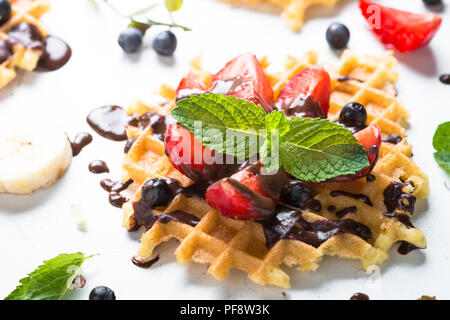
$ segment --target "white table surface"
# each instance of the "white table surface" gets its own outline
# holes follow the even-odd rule
[[[86,299],[92,287],[105,284],[114,290],[118,299],[283,299],[282,290],[292,299],[347,299],[356,292],[365,292],[373,299],[416,299],[423,294],[434,295],[441,299],[450,297],[450,232],[449,191],[444,184],[450,180],[433,160],[432,136],[438,124],[450,120],[450,87],[439,83],[438,75],[450,70],[450,7],[441,14],[444,19],[441,29],[429,47],[407,55],[398,55],[400,78],[398,82],[399,98],[411,112],[408,140],[414,147],[414,159],[429,175],[431,191],[428,201],[418,201],[414,223],[427,235],[429,247],[402,257],[392,248],[389,261],[381,265],[381,276],[374,282],[357,261],[326,257],[315,273],[302,274],[294,270],[289,271],[293,288],[285,290],[269,286],[262,287],[252,283],[244,272],[233,270],[225,281],[219,282],[206,272],[208,266],[191,263],[186,267],[178,266],[173,253],[174,243],[165,244],[156,249],[162,259],[150,269],[140,269],[130,262],[138,247],[139,233],[128,233],[121,225],[122,211],[109,205],[106,192],[100,188],[99,181],[105,177],[120,178],[123,143],[112,142],[94,134],[94,141],[75,158],[67,174],[51,188],[35,192],[32,196],[0,195],[0,298],[5,296],[18,285],[18,280],[42,262],[59,254],[79,251],[100,254],[85,263],[83,273],[88,280],[85,288],[68,294],[69,299]],[[174,15],[177,22],[193,28],[192,32],[176,31],[179,42],[174,58],[160,58],[151,49],[151,40],[157,30],[150,30],[143,51],[134,55],[125,55],[116,43],[117,35],[127,23],[103,6],[98,9],[87,0],[54,0],[52,9],[43,19],[50,33],[62,37],[72,46],[73,55],[68,65],[55,73],[20,73],[16,80],[0,92],[0,121],[19,121],[23,118],[34,119],[46,129],[48,123],[57,122],[73,137],[76,133],[90,130],[85,120],[87,113],[95,107],[108,104],[126,105],[137,99],[149,97],[153,89],[164,83],[176,85],[188,66],[189,60],[203,50],[205,63],[211,70],[217,70],[227,61],[239,53],[250,51],[260,56],[268,55],[273,63],[280,64],[287,54],[299,56],[311,49],[318,51],[323,60],[338,61],[338,55],[330,50],[325,39],[326,28],[333,20],[345,23],[351,31],[350,49],[360,53],[381,54],[385,49],[368,30],[355,1],[341,1],[335,9],[312,8],[307,15],[307,22],[301,33],[292,33],[279,15],[233,7],[215,0],[186,0],[183,8]],[[72,203],[81,206],[87,219],[87,230],[83,232],[77,229],[70,211]],[[95,159],[105,159],[111,170],[111,174],[93,175],[87,169],[89,162]],[[412,11],[426,11],[421,0],[384,1]]]

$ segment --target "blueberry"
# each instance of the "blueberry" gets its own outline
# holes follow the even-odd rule
[[[92,290],[89,295],[89,300],[116,300],[116,297],[113,291],[109,288],[105,286],[99,286],[92,289]]]
[[[169,29],[158,34],[154,39],[152,45],[153,49],[159,54],[165,56],[169,56],[173,55],[174,51],[176,50],[177,44],[177,39],[174,33],[172,33]]]
[[[11,6],[10,2],[7,0],[0,0],[0,26],[1,26],[7,22],[8,22],[11,17],[12,13]]]
[[[135,27],[128,27],[120,33],[118,40],[119,45],[120,45],[125,52],[130,53],[136,52],[141,46],[142,44],[143,32],[139,29]]]
[[[350,34],[349,30],[344,24],[338,23],[332,23],[328,28],[326,33],[326,37],[327,41],[332,48],[337,49],[342,49],[346,47],[348,43],[350,38]]]
[[[366,110],[364,106],[356,102],[350,102],[343,107],[340,114],[339,121],[341,123],[348,127],[361,127],[365,126],[367,118],[367,114]]]
[[[299,181],[291,181],[284,189],[281,196],[282,201],[289,205],[300,208],[306,207],[306,202],[312,198],[311,193],[311,189],[304,184],[303,182]]]
[[[154,178],[155,179],[150,179],[145,182],[142,187],[141,194],[141,198],[147,205],[151,207],[158,206],[163,206],[168,204],[170,200],[172,195],[171,191],[169,187],[164,179]]]
[[[427,5],[438,5],[442,4],[442,0],[423,0],[423,2]]]

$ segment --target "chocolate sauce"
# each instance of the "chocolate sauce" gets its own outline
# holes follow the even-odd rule
[[[382,143],[383,142],[394,144],[397,144],[401,142],[402,141],[402,137],[398,135],[394,134],[392,134],[382,139]]]
[[[336,207],[333,205],[331,205],[327,207],[327,211],[329,212],[333,212],[336,211]]]
[[[125,154],[128,153],[134,143],[137,139],[138,138],[129,138],[126,143],[124,147],[124,152]]]
[[[287,117],[302,117],[321,118],[325,118],[324,114],[320,106],[320,104],[312,99],[311,96],[298,96],[294,101],[289,100],[281,101],[275,105],[278,110],[284,111]]]
[[[397,210],[408,212],[412,215],[414,212],[414,207],[416,200],[416,198],[410,194],[403,192],[403,188],[408,185],[405,183],[397,182],[393,182],[383,191],[384,199],[384,203],[386,207],[388,212],[393,212]]]
[[[439,79],[443,84],[450,85],[450,74],[445,74],[441,75]]]
[[[1,39],[0,40],[0,64],[9,59],[13,54],[13,47],[11,43],[5,40]]]
[[[106,163],[102,160],[93,160],[89,165],[89,171],[95,174],[108,173],[109,171],[109,169]]]
[[[398,251],[398,253],[402,255],[406,255],[415,250],[419,249],[421,249],[416,246],[410,243],[405,241],[401,241],[397,251]]]
[[[294,207],[302,209],[302,210],[309,209],[316,212],[320,212],[322,208],[320,201],[314,199],[310,187],[304,182],[296,180],[290,180],[285,186],[282,193],[280,198],[282,202]],[[295,196],[295,199],[292,199],[292,192]]]
[[[133,256],[131,260],[133,264],[141,268],[147,269],[154,265],[158,260],[159,262],[159,255],[154,258],[148,261],[144,261],[144,262],[139,260],[139,258]]]
[[[342,218],[347,214],[350,213],[356,213],[357,211],[357,207],[353,206],[349,207],[347,207],[340,210],[335,213],[337,217],[341,219]]]
[[[152,128],[152,135],[162,141],[164,140],[164,136],[168,125],[177,123],[175,122],[177,121],[170,116],[165,116],[158,114],[154,112],[148,112],[141,115],[132,120],[129,124],[133,126],[137,127],[143,130],[149,126]]]
[[[69,45],[59,38],[51,36],[44,37],[38,28],[33,24],[25,22],[18,23],[8,30],[8,40],[0,40],[0,63],[4,62],[12,56],[13,52],[13,45],[19,44],[33,50],[39,50],[43,52],[38,63],[36,70],[43,71],[51,71],[59,69],[67,63],[71,56],[71,49]]]
[[[395,219],[402,223],[409,228],[415,228],[415,227],[412,223],[409,216],[405,214],[393,212],[388,212],[383,214],[386,217]]]
[[[90,112],[87,118],[87,122],[93,130],[101,136],[114,141],[123,141],[127,139],[126,128],[131,122],[136,120],[133,116],[128,116],[120,106],[112,105],[100,107]]]
[[[344,82],[352,80],[357,81],[361,83],[364,81],[361,80],[353,77],[347,76],[339,76],[337,79],[337,81],[342,82]]]
[[[37,70],[40,71],[53,71],[61,68],[68,62],[72,55],[72,51],[70,47],[66,42],[59,38],[53,36],[49,36],[44,41],[45,45],[45,49],[38,63]]]
[[[370,300],[369,296],[367,294],[361,293],[356,293],[349,299],[352,300]]]
[[[45,50],[44,39],[41,33],[37,27],[30,23],[26,22],[20,22],[12,27],[7,33],[9,37],[8,41],[13,44],[20,44],[28,48],[28,49]]]
[[[78,134],[77,134],[73,140],[71,142],[72,153],[74,157],[78,155],[84,147],[91,143],[93,139],[92,136],[88,133],[83,132]]]
[[[125,182],[120,181],[116,182],[113,181],[109,179],[103,179],[100,183],[101,187],[106,191],[109,192],[109,200],[110,204],[116,207],[120,208],[122,207],[124,203],[128,201],[128,199],[120,194],[120,192],[126,190],[133,182],[132,178]]]
[[[355,194],[344,191],[333,191],[329,194],[333,197],[344,196],[352,198],[356,200],[361,200],[366,204],[370,206],[374,206],[373,205],[369,197],[363,194]]]
[[[256,219],[263,227],[266,238],[266,246],[271,249],[279,240],[286,239],[298,240],[317,248],[323,243],[335,235],[339,234],[350,233],[360,237],[366,241],[372,237],[370,230],[367,226],[349,219],[336,221],[332,220],[320,220],[311,222],[304,219],[301,210],[280,205],[276,209],[276,214],[268,219]]]

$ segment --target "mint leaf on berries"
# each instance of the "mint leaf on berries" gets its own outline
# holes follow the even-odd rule
[[[178,102],[178,106],[171,111],[171,115],[196,136],[201,141],[203,145],[218,152],[225,153],[236,157],[242,159],[252,156],[258,152],[257,144],[261,133],[260,130],[265,128],[265,112],[261,107],[249,101],[229,96],[207,93],[208,94],[193,95]],[[256,146],[251,144],[256,142]],[[201,128],[197,127],[201,124]]]
[[[46,261],[26,277],[20,280],[20,285],[17,286],[15,290],[8,295],[4,300],[57,300],[63,297],[85,260],[93,256],[86,256],[82,253],[74,253],[72,254],[61,254],[54,258]]]
[[[439,125],[434,135],[433,140],[433,146],[437,152],[434,153],[434,157],[437,163],[446,171],[450,174],[450,121]]]
[[[272,172],[283,166],[285,170],[299,180],[315,182],[320,182],[340,176],[354,174],[369,166],[367,151],[347,129],[326,119],[312,118],[293,118],[288,120],[282,111],[274,111],[268,114],[259,106],[249,101],[229,96],[206,93],[208,94],[193,95],[178,102],[178,106],[171,112],[172,116],[190,131],[205,146],[216,151],[240,158],[247,158],[258,153],[266,169]]]

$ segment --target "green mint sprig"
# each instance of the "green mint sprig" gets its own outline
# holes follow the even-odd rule
[[[242,159],[258,154],[267,170],[273,171],[283,166],[285,170],[299,180],[315,182],[320,182],[340,176],[354,174],[369,166],[367,152],[362,145],[358,143],[350,131],[343,127],[326,119],[310,118],[295,118],[287,119],[282,111],[274,111],[267,115],[260,106],[252,102],[234,97],[209,93],[194,95],[179,101],[177,106],[172,110],[171,115],[190,131],[208,148]]]
[[[173,28],[179,28],[185,31],[191,31],[191,29],[185,26],[180,25],[174,22],[171,15],[172,23],[167,23],[154,20],[144,17],[143,21],[138,19],[138,17],[144,15],[159,5],[158,2],[150,5],[144,8],[138,10],[130,14],[124,14],[111,4],[109,0],[104,0],[105,3],[115,12],[119,15],[130,20],[130,26],[136,27],[145,33],[146,30],[155,25],[167,26]],[[180,9],[183,3],[183,0],[165,0],[164,4],[170,15],[171,13]]]
[[[434,135],[433,140],[433,146],[436,151],[434,154],[435,161],[448,173],[450,174],[450,121],[448,121],[439,125]]]
[[[84,261],[92,257],[93,255],[87,256],[79,252],[80,253],[66,254],[61,254],[52,259],[46,261],[26,277],[20,280],[20,285],[17,286],[15,290],[8,295],[4,300],[59,300],[64,296],[73,280],[78,273]]]

